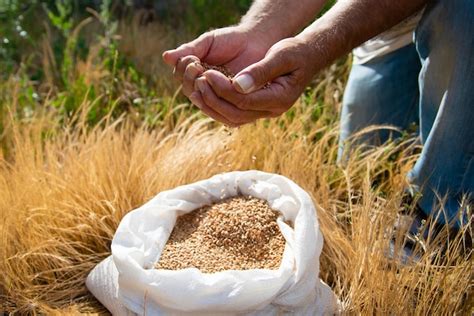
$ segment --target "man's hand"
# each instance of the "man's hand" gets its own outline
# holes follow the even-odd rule
[[[205,103],[201,93],[197,88],[197,83],[204,81],[205,85],[201,83],[202,88],[211,88],[204,78],[212,78],[212,74],[217,75],[216,71],[207,71],[205,77],[197,81],[196,79],[202,76],[205,70],[199,63],[200,61],[215,66],[223,66],[233,73],[238,73],[248,66],[262,60],[271,46],[284,38],[291,37],[313,20],[326,1],[327,0],[302,0],[298,1],[284,0],[255,0],[247,13],[241,20],[240,25],[221,29],[205,33],[195,40],[163,54],[165,62],[175,67],[174,76],[183,83],[183,92],[194,103],[210,116],[229,125],[241,125],[233,121],[244,122],[252,121],[254,117],[274,116],[282,110],[271,109],[273,111],[256,109],[251,112],[244,114],[245,120],[241,117],[234,118],[230,121],[219,113],[226,111],[222,109],[217,112]],[[278,97],[284,86],[284,81],[299,80],[297,71],[295,76],[288,76],[283,80],[274,80],[275,85],[268,88],[263,98],[267,99],[272,95]],[[207,95],[206,99],[212,99],[215,94]],[[240,112],[235,114],[242,114],[241,109],[237,108]],[[230,83],[227,78],[227,89]],[[287,101],[284,106],[289,107]],[[224,79],[221,74],[220,79]]]
[[[211,65],[216,65],[223,66],[235,74],[247,66],[263,58],[268,49],[272,44],[265,37],[254,30],[250,31],[244,25],[229,27],[215,30],[205,33],[195,40],[182,45],[176,49],[164,52],[163,57],[165,62],[174,66],[174,77],[183,83],[183,92],[188,98],[194,92],[194,82],[196,78],[202,75],[205,70],[199,63],[201,61]]]
[[[264,117],[276,117],[287,111],[293,105],[313,76],[320,68],[317,58],[312,52],[311,46],[297,37],[282,40],[271,47],[264,58],[239,72],[232,81],[219,72],[211,70],[204,72],[202,77],[196,79],[195,88],[200,91],[190,94],[190,100],[209,116],[230,126],[239,126]]]

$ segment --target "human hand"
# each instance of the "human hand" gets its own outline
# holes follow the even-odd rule
[[[228,27],[215,30],[205,33],[196,39],[177,48],[163,53],[163,59],[168,64],[174,66],[174,77],[181,82],[183,86],[182,92],[188,97],[194,92],[194,82],[197,77],[201,76],[205,70],[200,64],[201,61],[211,65],[216,65],[223,66],[231,72],[236,73],[251,64],[263,58],[268,49],[273,43],[269,42],[268,37],[264,36],[257,31],[251,30],[244,25]]]
[[[195,79],[195,88],[200,91],[190,94],[190,100],[209,116],[230,126],[239,126],[253,121],[259,118],[279,116],[290,108],[298,98],[315,73],[321,69],[325,64],[318,61],[318,57],[314,53],[310,45],[304,40],[294,36],[280,41],[271,47],[264,58],[239,72],[231,81],[218,71],[210,70],[204,72],[202,77]]]

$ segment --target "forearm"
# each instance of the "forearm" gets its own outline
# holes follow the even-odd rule
[[[258,30],[258,32],[267,35],[274,42],[294,35],[313,21],[327,0],[301,0],[297,1],[291,0],[255,0],[250,9],[242,19],[240,24],[245,26],[252,30]]]
[[[316,69],[326,66],[355,47],[399,23],[409,16],[422,9],[429,0],[341,0],[322,17],[313,23],[297,36],[308,42],[315,55],[315,62],[320,64],[316,65]]]

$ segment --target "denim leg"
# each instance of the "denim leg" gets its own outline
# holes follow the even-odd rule
[[[453,226],[459,226],[461,219],[464,223],[467,219],[467,215],[456,217],[461,207],[462,195],[473,197],[474,189],[474,28],[474,1],[466,0],[442,0],[432,2],[426,9],[415,33],[416,45],[422,64],[419,80],[420,90],[420,134],[423,147],[421,155],[414,167],[408,175],[408,180],[412,183],[415,190],[421,193],[420,206],[427,215],[438,216],[441,223],[456,221]],[[438,211],[444,203],[444,211],[439,215]],[[441,203],[440,198],[446,198]]]
[[[345,141],[354,133],[371,125],[391,125],[405,130],[413,122],[418,122],[418,106],[419,92],[417,79],[421,66],[414,44],[411,44],[364,64],[353,64],[344,94],[341,118],[341,126],[338,157],[341,161],[345,145]],[[358,141],[370,144],[379,144],[384,142],[394,133],[385,129],[362,136]]]

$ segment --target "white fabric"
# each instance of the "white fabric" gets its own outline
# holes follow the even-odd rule
[[[364,64],[378,57],[385,55],[412,43],[413,43],[413,33],[421,18],[422,10],[392,28],[372,38],[353,50],[353,64]]]
[[[118,286],[118,272],[112,260],[112,256],[109,256],[95,267],[90,273],[86,281],[86,285],[90,292],[115,316],[137,316],[137,314],[132,312],[125,308],[117,296]],[[328,306],[324,304],[320,304],[320,302],[330,302],[334,300],[334,295],[330,288],[325,283],[321,281],[320,288],[313,304],[290,311],[285,311],[277,306],[269,306],[263,310],[256,312],[247,314],[247,316],[271,316],[278,315],[282,316],[299,315],[324,315],[338,313],[339,311],[328,313]],[[168,313],[168,315],[173,315],[173,313]],[[339,310],[339,305],[336,306]]]
[[[136,314],[129,311],[120,301],[117,296],[118,286],[118,272],[112,260],[112,256],[109,256],[95,267],[89,274],[86,281],[86,285],[88,289],[113,315],[126,316],[134,316]]]
[[[127,214],[122,220],[112,241],[113,266],[108,265],[108,269],[118,269],[117,284],[113,278],[106,280],[117,285],[110,285],[106,288],[118,288],[115,298],[129,310],[140,315],[235,315],[239,314],[256,315],[274,315],[278,314],[305,315],[319,315],[336,313],[337,301],[330,288],[319,279],[319,258],[323,243],[323,238],[320,232],[315,208],[309,195],[292,181],[282,176],[257,171],[229,172],[208,179],[162,192],[141,207]],[[232,270],[209,274],[203,273],[195,268],[174,271],[154,269],[156,264],[174,226],[177,216],[190,212],[205,205],[209,205],[220,200],[237,195],[249,195],[266,200],[273,209],[282,212],[277,221],[286,242],[281,265],[278,270],[259,269],[238,271]],[[110,311],[123,316],[122,311]],[[291,221],[291,226],[287,225],[284,221]],[[101,298],[91,290],[101,302]]]

